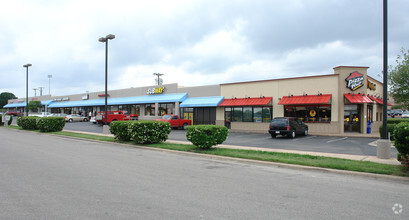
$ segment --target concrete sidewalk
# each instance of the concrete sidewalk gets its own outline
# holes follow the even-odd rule
[[[302,151],[292,150],[274,149],[255,147],[251,147],[232,145],[226,145],[222,144],[215,147],[222,148],[235,149],[250,150],[270,152],[291,153],[306,155],[319,156],[331,157],[336,158],[347,159],[361,161],[368,161],[385,164],[396,165],[400,165],[400,162],[396,158],[386,159],[380,159],[375,156],[355,155],[346,154],[328,153],[318,152]],[[103,134],[99,133],[85,132],[70,130],[62,130],[70,132],[89,134],[93,135],[106,136],[115,137],[111,134]],[[192,144],[187,141],[168,140],[164,143],[188,144]]]

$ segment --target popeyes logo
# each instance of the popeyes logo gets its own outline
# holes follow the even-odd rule
[[[350,88],[353,92],[364,85],[364,79],[363,74],[360,73],[356,71],[351,73],[350,74],[346,79],[345,79],[347,83],[347,88]]]

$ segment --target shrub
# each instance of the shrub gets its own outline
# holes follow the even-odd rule
[[[395,140],[394,139],[393,135],[394,129],[397,124],[387,124],[387,133],[390,133],[390,136],[391,140]],[[382,124],[379,128],[380,137],[382,138],[382,134],[383,126]]]
[[[407,161],[409,160],[409,122],[404,122],[406,123],[400,123],[394,127],[394,135],[395,143],[394,141],[395,146],[399,153],[398,156],[398,160],[402,162],[405,162],[407,166],[408,165]]]
[[[8,121],[8,125],[11,125],[13,118],[13,116],[11,115],[7,115],[10,116],[10,120]],[[0,126],[3,126],[5,122],[2,121],[2,116],[0,116]],[[6,115],[3,116],[6,117]]]
[[[387,120],[387,124],[398,124],[402,122],[409,122],[409,119],[402,118],[400,119],[389,119]]]
[[[110,123],[110,132],[115,135],[115,138],[122,141],[127,141],[131,140],[131,134],[128,129],[130,121],[114,121]]]
[[[125,134],[114,129],[117,138],[120,139],[119,135],[121,135],[121,138],[128,138],[128,135],[130,136],[130,139],[139,144],[146,144],[157,143],[165,141],[168,139],[168,136],[171,131],[170,123],[166,122],[156,121],[127,121],[127,126],[128,134]],[[127,127],[124,125],[120,125],[122,130]]]
[[[46,118],[42,118],[38,119],[37,124],[38,129],[43,132],[49,132],[62,131],[65,125],[65,118],[61,117],[44,117]]]
[[[186,137],[191,143],[200,148],[204,149],[208,149],[215,145],[220,144],[222,144],[226,139],[228,135],[228,130],[225,126],[213,125],[195,125],[191,126],[188,126],[187,129]]]
[[[39,118],[40,117],[32,116],[21,116],[23,117],[19,117],[17,121],[18,126],[19,126],[26,130],[36,130],[38,129],[37,125],[37,121]]]

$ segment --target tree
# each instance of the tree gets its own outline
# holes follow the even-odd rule
[[[409,109],[409,50],[406,52],[402,47],[401,51],[401,55],[398,55],[396,61],[397,65],[391,70],[388,77],[390,93],[394,99],[396,103],[401,105],[405,109]]]
[[[37,110],[37,109],[42,107],[41,102],[42,101],[30,101],[28,104],[28,110]]]
[[[5,106],[8,102],[8,100],[13,99],[17,99],[17,97],[12,93],[6,92],[4,92],[0,94],[0,109],[4,107],[4,104]]]

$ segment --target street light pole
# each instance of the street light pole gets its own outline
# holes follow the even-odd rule
[[[116,37],[114,36],[116,35],[110,34],[105,37],[103,37],[99,38],[99,42],[105,43],[105,126],[107,126],[107,117],[108,119],[107,112],[107,99],[108,81],[107,83],[108,77],[108,40],[112,40]]]
[[[26,104],[25,111],[25,115],[28,116],[28,67],[32,66],[32,64],[26,64],[22,66],[25,68],[26,68]]]
[[[52,75],[48,75],[49,81],[49,95],[51,95],[50,90],[50,80],[52,77]]]

